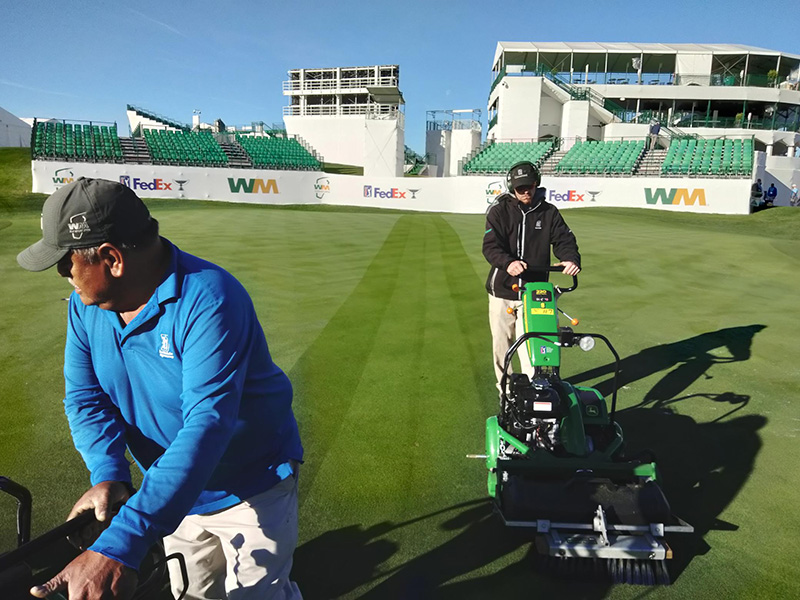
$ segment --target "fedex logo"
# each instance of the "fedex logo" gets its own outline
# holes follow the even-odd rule
[[[171,190],[172,183],[169,183],[159,178],[150,181],[146,181],[138,178],[131,179],[129,175],[120,176],[120,183],[135,190],[137,189],[144,190]]]
[[[407,191],[401,191],[397,188],[391,188],[387,190],[384,190],[376,186],[365,185],[363,189],[364,197],[385,198],[406,198]]]
[[[583,193],[579,193],[575,190],[569,190],[565,193],[561,194],[553,190],[549,190],[549,200],[552,201],[573,202],[580,201],[584,201],[585,192]]]

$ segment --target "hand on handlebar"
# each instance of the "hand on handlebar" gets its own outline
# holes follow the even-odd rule
[[[568,275],[573,276],[577,275],[581,270],[578,265],[571,261],[564,261],[557,263],[553,266],[563,266],[563,273]]]
[[[524,261],[516,260],[508,265],[507,270],[508,274],[515,277],[523,273],[527,269],[527,265]]]

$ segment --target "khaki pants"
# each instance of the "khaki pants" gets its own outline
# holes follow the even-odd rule
[[[184,555],[188,572],[189,588],[185,599],[278,600],[303,600],[296,584],[289,579],[298,532],[297,517],[297,475],[292,475],[268,490],[232,507],[212,513],[186,516],[174,533],[164,538],[164,545],[167,555],[178,552]],[[179,567],[175,561],[168,561],[172,593],[176,599],[184,588]]]
[[[489,295],[489,320],[493,343],[493,358],[498,390],[503,372],[505,354],[516,339],[524,333],[522,309],[522,301],[516,300],[508,300]],[[527,350],[527,344],[522,344],[517,351],[522,371],[532,378],[533,371]],[[513,311],[510,315],[508,311],[510,307]],[[513,369],[509,368],[509,376]]]

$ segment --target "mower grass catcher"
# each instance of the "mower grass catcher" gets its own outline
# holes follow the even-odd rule
[[[615,419],[619,356],[607,338],[597,333],[577,333],[569,327],[558,327],[557,295],[577,289],[577,277],[573,277],[572,287],[561,289],[548,282],[527,283],[521,288],[524,332],[507,352],[501,384],[500,412],[486,421],[486,466],[488,470],[488,492],[495,510],[507,526],[534,529],[538,559],[546,570],[573,576],[599,575],[614,582],[650,585],[671,583],[665,562],[673,556],[664,536],[669,533],[691,533],[694,528],[672,514],[670,506],[660,487],[658,470],[653,458],[626,459],[623,455],[623,431]],[[595,338],[603,341],[616,359],[611,409],[597,389],[572,385],[560,378],[561,349],[577,346],[587,351],[593,349]],[[513,357],[524,343],[527,349],[532,377],[522,373],[509,374]],[[541,270],[561,271],[561,267],[548,267]]]

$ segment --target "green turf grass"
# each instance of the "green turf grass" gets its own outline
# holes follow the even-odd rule
[[[339,209],[281,208],[185,201],[148,201],[165,234],[184,249],[220,263],[241,279],[253,296],[276,362],[291,375],[307,460],[301,472],[300,542],[293,572],[306,598],[462,598],[524,597],[639,598],[643,588],[557,581],[535,573],[526,536],[502,529],[485,502],[485,470],[481,461],[465,459],[465,453],[483,452],[483,423],[496,409],[483,283],[488,269],[480,253],[483,217]],[[673,539],[675,585],[645,592],[652,598],[787,598],[800,596],[796,572],[798,438],[796,342],[800,333],[795,307],[800,296],[800,211],[777,209],[743,217],[685,215],[649,210],[583,209],[563,212],[580,241],[585,266],[578,291],[561,299],[561,307],[582,320],[578,330],[606,333],[623,358],[620,418],[630,447],[655,449],[674,511],[698,527],[698,535]],[[28,273],[16,266],[15,254],[38,237],[38,211],[44,197],[28,195],[22,166],[0,163],[0,182],[20,181],[19,187],[0,187],[0,219],[8,223],[0,242],[0,273],[5,291],[0,302],[0,472],[32,488],[35,499],[34,531],[38,533],[57,525],[89,480],[71,444],[61,404],[61,363],[68,284],[52,272]],[[564,374],[608,391],[609,357],[599,349],[592,352],[566,351]],[[13,546],[13,504],[0,496],[0,550]]]

